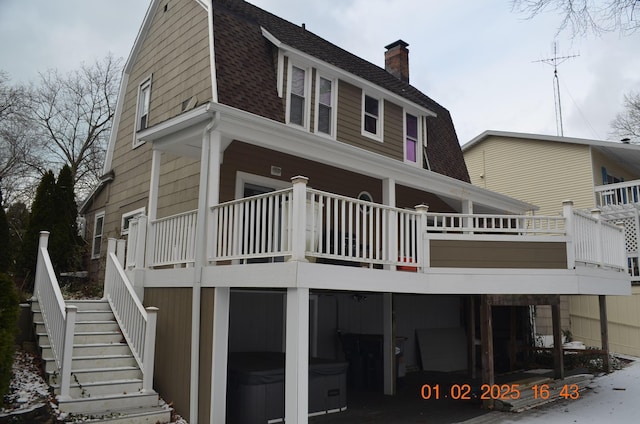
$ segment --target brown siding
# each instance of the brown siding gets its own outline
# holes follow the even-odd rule
[[[201,295],[200,339],[199,394],[199,412],[198,410],[199,422],[204,423],[209,422],[210,414],[211,384],[212,358],[213,311],[214,292],[214,288],[202,288]]]
[[[157,323],[155,367],[154,374],[154,387],[167,402],[172,402],[177,413],[189,420],[190,366],[191,344],[192,288],[145,288],[144,306],[154,306],[159,308]]]
[[[148,144],[132,149],[138,86],[143,80],[152,75],[149,123],[152,126],[182,113],[182,103],[194,95],[198,98],[198,105],[211,101],[212,97],[208,41],[208,21],[206,11],[196,2],[169,2],[165,0],[159,5],[147,35],[141,43],[140,50],[131,69],[122,107],[112,165],[115,176],[106,208],[105,237],[120,237],[120,222],[122,214],[147,204],[151,162],[151,150]],[[189,160],[172,157],[163,154],[159,203],[159,217],[195,208],[197,189],[199,167]],[[163,7],[168,4],[166,13]]]
[[[402,135],[402,109],[398,106],[387,101],[384,102],[384,142],[380,142],[362,135],[361,130],[362,96],[362,89],[340,80],[338,84],[337,140],[399,160],[403,160]],[[401,130],[398,137],[398,124]]]
[[[430,240],[431,267],[477,268],[529,268],[552,269],[566,269],[567,265],[566,256],[566,243],[553,242],[469,241],[463,240]]]

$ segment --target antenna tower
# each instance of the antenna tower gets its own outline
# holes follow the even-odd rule
[[[557,47],[557,43],[554,41],[553,48],[553,57],[534,61],[534,63],[541,62],[553,66],[554,70],[554,78],[553,82],[554,92],[554,101],[556,121],[557,135],[563,136],[563,128],[561,104],[560,94],[559,79],[557,69],[559,65],[572,58],[578,57],[580,55],[558,56]]]

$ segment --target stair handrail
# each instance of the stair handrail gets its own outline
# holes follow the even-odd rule
[[[47,249],[49,232],[41,230],[39,240],[33,298],[37,300],[56,365],[60,376],[60,398],[69,398],[71,375],[71,364],[77,307],[65,304]]]
[[[157,313],[158,309],[154,307],[145,308],[140,301],[115,252],[116,246],[116,239],[109,239],[108,243],[107,262],[105,273],[104,296],[108,301],[112,309],[114,316],[120,327],[123,335],[132,352],[135,359],[143,374],[143,391],[151,391],[153,384],[154,358]]]

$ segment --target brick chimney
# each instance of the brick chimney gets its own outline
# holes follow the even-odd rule
[[[407,48],[408,44],[401,40],[399,40],[384,47],[386,49],[385,56],[385,70],[397,78],[405,82],[409,83],[409,61],[408,54],[409,52]]]

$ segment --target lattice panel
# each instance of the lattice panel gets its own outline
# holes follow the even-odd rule
[[[625,227],[625,245],[628,252],[638,252],[638,237],[637,239],[638,230],[635,217],[630,217],[615,221],[618,222],[622,222]]]

